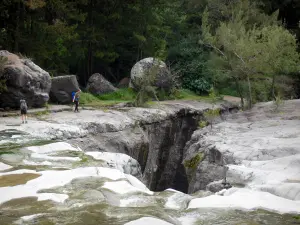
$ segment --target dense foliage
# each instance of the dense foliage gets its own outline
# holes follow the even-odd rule
[[[236,95],[246,99],[251,104],[257,101],[263,101],[270,100],[281,94],[283,98],[298,97],[297,84],[299,65],[299,55],[297,51],[297,39],[300,35],[299,21],[300,17],[300,1],[282,0],[266,0],[260,1],[238,0],[96,0],[1,0],[0,5],[0,48],[31,58],[39,65],[54,76],[71,73],[77,75],[81,84],[85,86],[88,79],[95,72],[102,73],[107,79],[116,84],[124,77],[128,77],[133,64],[142,58],[153,56],[166,61],[175,71],[180,71],[182,87],[200,94],[208,93],[211,87],[215,87],[220,93]]]

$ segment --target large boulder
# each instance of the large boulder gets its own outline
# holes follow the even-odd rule
[[[130,83],[130,78],[128,77],[123,78],[120,82],[119,81],[118,88],[128,88]]]
[[[116,91],[117,89],[99,73],[95,73],[89,78],[87,86],[87,90],[91,93],[95,95],[99,95]]]
[[[141,88],[139,86],[148,82],[140,82],[140,79],[145,79],[145,78],[149,79],[149,76],[154,76],[153,79],[154,80],[153,85],[159,88],[165,89],[167,90],[171,88],[173,84],[171,76],[171,73],[164,62],[160,60],[150,57],[141,60],[135,64],[131,70],[131,76],[130,87],[137,89]]]
[[[52,78],[52,84],[50,94],[50,98],[52,102],[64,104],[69,103],[72,101],[72,93],[73,91],[77,91],[79,88],[79,86],[75,75],[63,75],[65,76],[60,76]]]
[[[45,71],[35,64],[29,59],[23,59],[18,56],[7,51],[2,50],[4,51],[0,51],[0,55],[8,59],[0,75],[0,79],[6,80],[7,90],[0,94],[0,108],[6,108],[4,107],[15,108],[19,108],[20,104],[20,99],[26,99],[28,107],[40,107],[44,105],[49,99],[49,93],[51,86],[51,78],[48,72]]]

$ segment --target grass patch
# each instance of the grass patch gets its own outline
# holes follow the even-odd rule
[[[80,95],[80,104],[86,106],[103,107],[107,106],[111,106],[120,103],[127,103],[129,102],[134,103],[136,100],[137,96],[137,92],[131,88],[124,88],[118,90],[114,92],[96,96],[90,93],[86,93],[82,92]],[[164,92],[159,90],[157,92],[157,96],[160,101],[169,100],[191,100],[206,101],[210,101],[212,97],[208,96],[200,96],[193,92],[189,90],[183,89],[173,91],[170,95],[168,95]],[[147,104],[151,104],[151,99],[147,102]]]
[[[184,89],[182,89],[174,91],[174,95],[173,93],[174,99],[193,100],[199,100],[204,98],[207,96],[200,96],[195,93],[192,91]]]
[[[97,97],[101,100],[108,101],[110,100],[111,102],[112,100],[117,101],[123,101],[127,102],[130,101],[130,102],[135,100],[137,94],[136,93],[132,88],[123,88],[111,93],[105,94],[99,96]]]
[[[80,105],[89,106],[99,107],[106,106],[111,106],[120,103],[124,102],[128,102],[129,101],[114,99],[108,99],[108,97],[107,96],[107,100],[103,100],[99,97],[101,96],[96,96],[89,93],[81,93],[80,96]]]
[[[186,100],[190,100],[207,101],[212,101],[212,97],[208,95],[203,95],[201,96],[192,91],[184,89],[178,89],[180,90],[176,90],[173,95],[174,96],[173,99]],[[216,100],[222,100],[222,98],[223,97],[220,96],[216,97]]]

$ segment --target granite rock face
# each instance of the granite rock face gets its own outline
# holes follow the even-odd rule
[[[187,145],[183,165],[188,165],[188,161],[200,154],[202,158],[196,162],[193,168],[185,167],[189,181],[189,193],[194,192],[198,190],[212,187],[214,182],[221,181],[224,177],[224,165],[228,166],[227,176],[227,180],[232,186],[239,187],[244,187],[251,190],[267,192],[280,197],[298,201],[300,198],[300,169],[299,165],[300,161],[300,100],[287,101],[276,110],[272,102],[256,104],[250,111],[236,113],[228,116],[226,121],[216,124],[213,129],[207,128],[196,131]]]
[[[89,78],[87,86],[87,90],[91,93],[95,95],[99,95],[108,93],[113,92],[117,90],[117,88],[116,88],[100,74],[99,73],[95,73],[97,74],[94,74]]]
[[[202,117],[203,111],[212,106],[208,103],[195,101],[170,101],[155,105],[150,108],[120,108],[112,110],[83,110],[78,114],[67,112],[62,112],[45,115],[43,120],[34,120],[30,121],[30,125],[26,125],[16,128],[31,135],[25,139],[28,140],[32,137],[49,140],[65,140],[73,145],[77,145],[86,152],[101,152],[124,153],[129,156],[138,161],[141,167],[142,175],[142,179],[147,186],[154,190],[162,190],[171,188],[187,192],[188,182],[184,168],[181,164],[184,154],[186,142],[189,141],[192,134],[198,127],[198,122]],[[12,117],[0,123],[0,129],[5,129],[6,124],[11,124],[14,120]]]
[[[40,107],[44,105],[49,99],[49,94],[51,86],[51,79],[49,73],[45,71],[35,64],[29,59],[20,58],[20,57],[7,51],[2,50],[4,51],[0,51],[0,55],[7,59],[6,65],[0,75],[0,78],[5,79],[6,81],[7,90],[0,95],[0,108],[13,108],[18,109],[20,106],[20,100],[25,99],[29,107]]]
[[[153,76],[153,85],[161,89],[168,90],[174,85],[171,78],[171,73],[164,62],[160,60],[151,57],[140,60],[136,63],[131,70],[130,88],[131,87],[137,89],[139,89],[142,87],[139,87],[145,83],[140,80],[146,79],[151,76]]]
[[[50,98],[52,102],[57,103],[63,104],[67,104],[72,102],[72,92],[75,92],[79,90],[79,85],[77,79],[75,75],[63,75],[65,76],[60,76],[52,78],[52,84],[50,94]]]

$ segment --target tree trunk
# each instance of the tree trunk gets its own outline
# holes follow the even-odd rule
[[[272,83],[270,93],[270,99],[276,100],[274,99],[276,99],[275,92],[275,75],[273,75],[272,79]]]
[[[248,86],[249,94],[249,107],[251,110],[252,107],[252,102],[253,104],[252,100],[252,96],[251,85],[250,79],[248,74],[247,77]]]
[[[238,82],[238,80],[236,77],[235,80],[236,88],[241,99],[241,104],[243,110],[244,108],[244,99],[242,91]]]
[[[92,53],[93,55],[92,45],[91,41],[89,41],[88,48],[88,61],[87,70],[88,74],[87,75],[87,79],[85,79],[85,85],[90,76],[91,76],[93,71],[92,70]]]
[[[87,64],[87,76],[84,80],[85,85],[86,85],[87,81],[92,74],[92,61],[93,53],[92,44],[92,40],[91,40],[93,35],[90,34],[88,43],[88,47]],[[93,22],[93,10],[94,2],[95,1],[91,0],[89,2],[88,20],[89,33],[90,32],[92,32]]]
[[[20,0],[18,0],[17,3],[17,4],[16,21],[14,37],[14,51],[15,53],[19,52],[19,47],[20,31],[20,18],[21,4]]]

